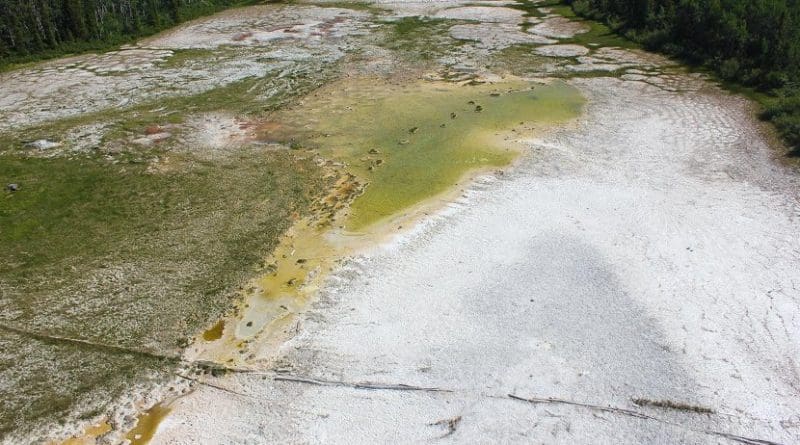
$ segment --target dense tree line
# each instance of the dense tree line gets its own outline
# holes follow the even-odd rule
[[[232,0],[0,0],[0,65],[74,51],[106,47],[161,30],[182,21],[213,12],[242,1]]]
[[[763,117],[772,121],[795,150],[800,150],[800,0],[566,0],[577,14],[606,22],[615,30],[653,50],[659,50],[711,68],[723,79],[740,83],[766,93],[773,98],[766,100]]]

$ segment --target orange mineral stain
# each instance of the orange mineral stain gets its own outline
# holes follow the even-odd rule
[[[60,443],[60,445],[95,445],[98,438],[112,430],[111,425],[106,421],[104,420],[100,422],[89,426],[85,428],[83,433],[67,439],[62,442],[49,442],[49,444],[55,445]]]
[[[129,440],[131,445],[146,445],[153,437],[161,421],[168,415],[171,410],[168,406],[161,403],[154,406],[148,410],[141,413],[138,418],[135,427],[124,437]]]

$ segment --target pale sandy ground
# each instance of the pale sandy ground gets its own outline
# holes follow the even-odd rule
[[[744,101],[717,92],[673,94],[642,82],[594,78],[573,81],[591,101],[575,125],[530,142],[531,152],[516,170],[498,180],[487,178],[465,192],[463,198],[400,239],[352,261],[335,276],[315,307],[302,316],[297,335],[281,348],[279,364],[289,375],[349,383],[369,382],[443,388],[453,392],[362,389],[273,380],[273,375],[231,375],[213,382],[240,394],[204,386],[175,403],[173,413],[164,420],[153,443],[412,443],[432,441],[474,443],[732,443],[711,431],[785,443],[800,442],[800,375],[798,369],[800,330],[797,176],[776,164]],[[524,397],[554,397],[587,404],[633,409],[656,420],[565,404],[534,404],[508,399],[508,393]],[[685,413],[633,405],[632,398],[676,401],[712,408],[716,414]],[[461,416],[454,432],[436,422]]]
[[[662,57],[603,47],[575,60],[557,60],[566,47],[539,47],[553,64],[542,66],[541,77],[565,71],[628,71],[620,79],[596,77],[571,80],[589,98],[587,108],[576,122],[533,140],[520,165],[505,175],[481,179],[458,200],[398,238],[350,261],[329,280],[317,303],[301,316],[295,336],[278,351],[274,367],[259,373],[212,378],[172,404],[172,412],[161,424],[152,443],[399,443],[439,441],[478,443],[730,443],[719,432],[786,443],[800,443],[800,235],[797,174],[779,165],[744,101],[728,96],[693,75],[652,72],[668,63]],[[34,123],[154,97],[200,91],[245,77],[337,60],[354,44],[368,45],[366,13],[305,7],[299,10],[268,5],[249,14],[231,11],[166,33],[132,53],[82,57],[0,76],[0,127]],[[395,17],[420,14],[460,17],[479,10],[482,23],[454,25],[449,34],[467,43],[442,60],[450,68],[466,66],[487,77],[481,56],[514,43],[552,43],[583,28],[551,17],[527,34],[512,23],[523,19],[517,11],[471,7],[443,12],[459,2],[381,2]],[[216,69],[158,68],[172,50],[226,46]],[[197,142],[214,155],[225,151],[216,129],[237,136],[241,129],[233,117],[210,115],[194,119]],[[443,388],[452,392],[363,389],[274,380],[278,369],[291,376],[353,384],[363,382]],[[717,413],[708,415],[635,406],[631,398],[661,399],[708,407]],[[533,404],[510,399],[508,393],[523,397],[554,397],[573,402],[634,410],[651,418],[566,404]],[[110,77],[100,72],[123,64],[132,57],[137,69]],[[257,38],[233,45],[230,37],[251,30]],[[164,83],[185,85],[177,91],[162,90]],[[569,56],[587,52],[579,46],[569,46]],[[440,421],[458,418],[453,431]],[[263,53],[282,55],[261,63]],[[333,38],[321,36],[328,22]]]
[[[477,443],[724,443],[739,440],[725,434],[788,443],[800,441],[799,297],[800,250],[796,175],[779,166],[745,102],[729,96],[690,75],[654,75],[632,70],[629,79],[593,78],[572,81],[590,100],[584,114],[572,125],[530,142],[531,151],[511,174],[478,182],[459,200],[406,235],[351,261],[331,279],[316,305],[301,317],[296,336],[281,348],[275,368],[294,378],[339,382],[332,386],[275,380],[276,372],[229,375],[178,400],[158,431],[153,443],[399,443],[441,441]],[[664,59],[605,47],[567,70],[658,66]],[[635,406],[635,397],[710,407],[716,414],[701,414]],[[510,399],[508,394],[630,409],[650,419],[568,404],[533,404]],[[362,389],[346,386],[363,382],[441,388],[452,392]],[[495,38],[488,28],[478,39],[478,48]],[[505,21],[514,15],[506,12],[484,22]]]
[[[105,110],[128,107],[156,99],[195,94],[217,88],[250,77],[280,78],[297,71],[296,64],[302,63],[305,69],[313,72],[319,64],[332,63],[342,57],[348,46],[346,42],[338,42],[344,37],[362,34],[368,14],[354,10],[293,5],[264,5],[227,10],[210,18],[203,18],[121,49],[97,55],[87,54],[48,62],[0,74],[0,131],[17,129],[52,120]],[[175,54],[186,50],[213,50],[210,56],[174,66],[165,63]],[[342,15],[348,17],[346,22],[339,22]]]

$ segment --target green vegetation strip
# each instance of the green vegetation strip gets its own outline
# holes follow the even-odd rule
[[[173,364],[112,348],[94,348],[90,343],[175,355],[182,340],[197,332],[228,308],[236,286],[252,274],[253,267],[269,252],[292,221],[293,212],[303,213],[324,185],[313,162],[297,160],[287,152],[242,152],[225,160],[206,163],[196,160],[174,172],[148,173],[146,164],[112,164],[100,159],[32,158],[10,155],[0,157],[0,179],[20,184],[19,191],[0,194],[0,308],[0,322],[33,333],[52,333],[87,343],[43,342],[41,337],[18,338],[19,332],[1,334],[0,372],[5,376],[2,394],[4,403],[0,434],[84,405],[100,410],[95,396],[102,393],[104,401],[143,377]]]
[[[464,43],[450,37],[449,32],[450,27],[465,21],[413,16],[405,17],[383,23],[389,27],[389,31],[380,44],[386,48],[397,52],[405,58],[410,59],[417,63],[429,61],[446,54]]]

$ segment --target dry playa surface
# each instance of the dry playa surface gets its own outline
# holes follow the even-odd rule
[[[800,175],[779,159],[770,132],[754,119],[753,105],[663,57],[635,49],[588,43],[593,24],[559,16],[534,2],[402,1],[382,0],[348,8],[340,2],[295,3],[236,9],[196,21],[118,51],[64,59],[0,74],[0,130],[4,131],[165,98],[200,93],[255,77],[270,82],[340,63],[348,67],[342,78],[385,75],[405,88],[432,79],[447,79],[465,88],[513,79],[517,82],[567,82],[587,99],[579,116],[565,123],[535,126],[532,134],[515,133],[524,150],[513,167],[485,172],[409,211],[410,217],[374,233],[331,236],[304,219],[296,224],[271,257],[281,269],[272,276],[254,277],[241,309],[196,338],[183,352],[183,363],[204,363],[216,372],[180,376],[156,390],[147,387],[91,421],[101,423],[96,432],[67,443],[236,444],[287,443],[702,443],[787,444],[800,442]],[[259,141],[259,135],[289,131],[280,124],[221,110],[189,113],[178,123],[155,127],[127,142],[146,150],[162,147],[207,163],[222,162],[250,143],[268,145],[270,150],[288,150],[276,141]],[[100,120],[71,129],[61,140],[35,140],[33,148],[55,155],[78,146],[100,145],[107,122]],[[405,49],[377,43],[416,18],[417,33]],[[425,45],[436,47],[430,60],[409,70],[405,58]],[[479,104],[469,101],[470,116],[489,116],[494,93]],[[258,300],[261,291],[278,282],[287,291],[278,298]],[[403,128],[398,150],[427,129]],[[336,185],[352,196],[360,191],[350,175]],[[247,325],[243,316],[261,311],[260,323]],[[170,170],[157,160],[149,167],[152,174]],[[296,287],[289,274],[299,270],[306,280]],[[321,159],[319,163],[345,170],[348,165]],[[302,106],[314,107],[314,94],[301,98]],[[446,110],[441,129],[458,117]],[[288,80],[275,90],[291,90],[296,85]],[[383,146],[362,156],[385,155]],[[296,259],[297,248],[314,255]],[[346,202],[331,204],[340,213]]]
[[[365,13],[346,9],[305,6],[255,6],[245,10],[235,9],[218,14],[212,19],[202,19],[127,47],[100,55],[86,55],[40,64],[33,67],[0,74],[0,131],[29,126],[46,121],[109,109],[117,109],[161,98],[196,94],[252,77],[283,77],[294,70],[294,64],[304,62],[307,70],[317,63],[331,63],[342,57],[344,48],[331,42],[345,36],[363,33]],[[169,64],[171,58],[179,57],[179,52],[192,51],[209,51],[209,58],[196,58],[185,63]],[[341,21],[341,15],[347,15],[348,21]],[[291,51],[282,51],[287,46]]]
[[[799,358],[800,308],[798,301],[797,178],[776,164],[744,101],[712,91],[702,94],[672,95],[648,84],[602,77],[574,81],[590,100],[583,116],[573,125],[529,142],[532,153],[509,175],[483,177],[444,210],[392,242],[352,260],[332,277],[313,308],[302,316],[297,335],[280,348],[277,370],[232,374],[173,403],[173,412],[161,425],[153,443],[190,443],[200,441],[323,443],[424,442],[439,439],[450,442],[567,443],[796,443],[800,438]]]

